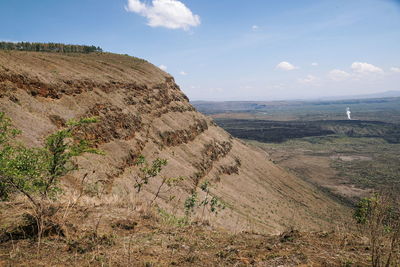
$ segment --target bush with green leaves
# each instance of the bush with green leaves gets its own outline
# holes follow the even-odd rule
[[[23,195],[29,200],[32,205],[31,213],[26,215],[34,221],[33,228],[33,232],[38,239],[38,247],[40,247],[42,233],[50,232],[60,227],[53,220],[59,208],[55,208],[53,202],[57,197],[61,191],[59,184],[60,178],[72,171],[77,169],[77,165],[73,161],[74,158],[85,153],[91,153],[102,154],[102,152],[96,149],[91,142],[81,137],[83,126],[97,122],[97,118],[85,118],[69,121],[66,128],[57,131],[46,138],[43,146],[34,148],[26,146],[20,142],[15,138],[22,132],[12,126],[11,120],[4,113],[0,112],[0,196],[1,200],[9,200],[11,196],[18,193]]]
[[[196,208],[196,203],[198,202],[197,193],[196,191],[193,191],[191,195],[187,197],[184,203],[184,208],[186,217],[190,217],[190,216],[194,211],[195,206]]]
[[[207,194],[205,196],[203,200],[204,201],[201,201],[199,205],[200,207],[202,206],[203,208],[202,213],[202,217],[204,216],[204,212],[206,208],[207,209],[212,213],[218,214],[219,210],[224,209],[225,209],[225,205],[223,204],[219,198],[210,195],[210,181],[206,181],[200,185],[200,189]]]
[[[157,158],[150,163],[146,159],[143,155],[139,155],[135,163],[135,165],[139,167],[139,171],[134,177],[134,187],[138,194],[142,191],[143,187],[148,184],[152,178],[158,177],[163,168],[169,163],[166,159]],[[159,184],[153,198],[149,203],[151,207],[157,199],[161,193],[167,193],[181,182],[185,180],[185,177],[181,176],[175,177],[170,177],[162,176]],[[171,196],[172,198],[175,196]]]
[[[196,207],[202,208],[202,217],[203,219],[206,208],[210,213],[217,215],[219,211],[225,209],[225,205],[223,203],[220,199],[216,197],[211,195],[210,189],[211,185],[209,181],[205,181],[198,187],[202,190],[201,191],[205,193],[204,199],[203,200],[199,202],[197,192],[196,190],[193,190],[192,194],[185,200],[184,205],[185,213],[187,217],[190,217]]]
[[[24,195],[38,208],[41,204],[41,200],[53,200],[61,190],[59,186],[59,178],[78,168],[73,162],[73,158],[86,153],[103,153],[95,148],[90,142],[80,137],[79,133],[83,126],[89,124],[97,122],[97,118],[85,118],[78,120],[72,120],[67,123],[67,127],[47,136],[44,146],[35,148],[28,147],[16,140],[16,138],[21,132],[12,126],[11,120],[5,116],[5,114],[0,112],[0,196],[2,200],[8,200],[11,194],[16,193],[20,193]]]
[[[150,179],[156,177],[161,172],[162,168],[163,167],[167,165],[167,160],[158,158],[154,160],[151,164],[148,163],[146,159],[143,155],[139,155],[135,163],[135,165],[139,167],[139,173],[133,177],[135,181],[134,187],[137,191],[137,193],[140,193],[143,187],[143,186],[148,184]]]

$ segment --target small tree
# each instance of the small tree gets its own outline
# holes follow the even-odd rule
[[[45,227],[45,216],[53,214],[49,210],[48,202],[54,201],[61,190],[59,186],[59,178],[78,168],[73,162],[73,158],[84,153],[100,153],[102,152],[94,148],[91,143],[79,136],[83,126],[89,124],[97,122],[97,118],[85,118],[78,120],[72,120],[67,123],[67,127],[54,133],[47,137],[44,147],[34,148],[30,148],[14,140],[20,131],[12,127],[11,120],[6,117],[4,113],[0,113],[0,191],[2,200],[7,200],[14,193],[22,193],[33,205],[34,216],[37,222],[37,226],[39,241]]]
[[[185,212],[186,216],[189,217],[194,212],[194,208],[197,207],[202,207],[202,218],[204,218],[204,214],[206,209],[210,212],[215,214],[216,215],[217,215],[219,211],[225,209],[225,206],[220,199],[216,197],[211,195],[210,189],[211,185],[209,181],[204,181],[200,186],[201,192],[202,190],[205,194],[205,195],[204,199],[200,202],[199,202],[196,190],[194,190],[190,196],[186,199],[184,204]]]
[[[134,187],[137,191],[137,193],[140,193],[143,187],[143,186],[148,184],[150,179],[156,177],[161,172],[162,168],[162,167],[167,165],[167,160],[158,158],[153,161],[151,165],[149,164],[143,155],[139,155],[135,163],[135,165],[139,167],[139,171],[138,175],[135,175],[134,178],[135,182]]]
[[[400,266],[400,202],[397,196],[395,196],[388,194],[374,194],[372,197],[363,199],[359,202],[354,214],[354,217],[357,223],[361,226],[363,233],[367,234],[369,239],[372,262],[372,267],[383,267]]]
[[[161,193],[166,193],[176,186],[181,182],[185,180],[185,177],[181,176],[177,177],[162,177],[162,179],[159,185],[154,197],[150,203],[150,206],[154,203]],[[171,196],[170,199],[173,199],[173,196]],[[164,188],[164,187],[166,187],[165,191]]]
[[[168,164],[168,160],[159,158],[154,159],[150,165],[144,156],[140,155],[136,160],[135,165],[139,167],[139,173],[134,176],[134,187],[137,191],[138,195],[142,191],[143,187],[149,183],[152,178],[156,178],[162,170],[162,168]],[[155,191],[154,198],[148,203],[151,207],[161,193],[166,193],[185,179],[185,177],[179,176],[177,177],[162,177],[159,185],[156,192]]]
[[[191,195],[185,200],[184,205],[185,214],[188,219],[193,212],[194,212],[194,208],[196,207],[196,204],[198,200],[196,191],[193,191]]]
[[[206,193],[204,200],[201,202],[200,202],[199,206],[203,206],[202,214],[202,218],[203,218],[205,210],[206,209],[210,209],[208,210],[212,213],[214,213],[217,215],[219,210],[221,209],[225,209],[225,205],[216,197],[214,196],[210,196],[210,182],[208,181],[206,181],[200,185],[200,189],[204,192]]]

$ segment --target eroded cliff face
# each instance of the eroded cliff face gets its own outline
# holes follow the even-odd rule
[[[343,214],[346,210],[313,187],[273,164],[265,153],[249,146],[232,137],[207,117],[197,112],[190,104],[171,76],[147,62],[133,57],[105,53],[93,54],[61,54],[9,51],[0,51],[0,110],[6,113],[23,132],[22,141],[33,146],[41,144],[45,136],[63,126],[68,119],[90,116],[100,117],[100,123],[86,128],[85,137],[96,141],[100,149],[106,152],[106,156],[86,155],[77,160],[80,170],[62,179],[67,193],[64,197],[72,195],[74,190],[80,187],[83,174],[89,173],[87,183],[97,189],[95,194],[85,196],[84,204],[102,207],[107,216],[116,216],[153,196],[161,180],[155,178],[139,196],[135,193],[133,175],[138,171],[134,161],[141,153],[149,160],[164,158],[169,162],[160,175],[187,177],[180,187],[167,194],[162,194],[157,205],[171,212],[182,214],[184,201],[194,187],[206,179],[212,183],[212,192],[226,203],[227,208],[217,216],[207,214],[206,218],[216,225],[235,231],[246,230],[257,230],[276,233],[291,225],[304,230],[328,228],[332,219]],[[170,195],[176,196],[172,201]]]

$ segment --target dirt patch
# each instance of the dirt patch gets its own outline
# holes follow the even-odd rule
[[[333,155],[329,157],[332,159],[336,159],[344,161],[352,161],[356,160],[365,161],[369,161],[373,159],[371,157],[356,155]]]

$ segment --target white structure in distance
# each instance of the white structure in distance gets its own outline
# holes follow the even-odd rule
[[[347,107],[346,112],[348,119],[351,120],[351,112],[349,107]]]

